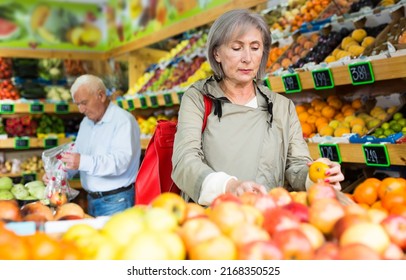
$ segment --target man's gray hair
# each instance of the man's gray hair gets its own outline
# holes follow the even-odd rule
[[[86,85],[87,89],[93,94],[96,94],[100,89],[105,95],[106,93],[106,88],[104,82],[99,77],[89,74],[85,74],[80,76],[79,76],[72,85],[70,89],[71,94],[73,99],[78,89],[83,85]]]
[[[249,28],[254,27],[258,29],[262,34],[263,46],[263,53],[262,58],[258,72],[256,76],[257,79],[261,79],[265,77],[267,64],[271,42],[269,27],[262,16],[247,9],[235,9],[227,12],[220,16],[212,25],[208,34],[207,45],[207,57],[215,76],[218,79],[223,79],[225,75],[220,64],[215,60],[214,51],[223,44],[226,44],[232,40],[237,36],[244,34]]]

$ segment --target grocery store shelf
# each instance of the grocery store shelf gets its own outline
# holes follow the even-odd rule
[[[27,170],[26,172],[14,173],[2,173],[1,172],[0,177],[11,177],[9,178],[21,177],[26,173],[32,174],[36,172],[30,173]],[[69,180],[69,186],[75,189],[81,189],[82,187],[79,179],[75,179],[73,180]],[[36,174],[36,179],[38,180],[42,180],[43,174],[43,172],[39,172],[37,173]]]
[[[340,143],[338,145],[342,160],[343,163],[361,163],[365,164],[365,161],[362,148],[362,144]],[[386,144],[391,165],[395,165],[406,166],[406,144]],[[316,159],[320,157],[320,151],[319,153],[318,143],[308,143],[309,148],[312,159]]]
[[[30,113],[34,114],[39,113],[53,113],[62,114],[79,113],[78,106],[73,103],[50,103],[44,102],[22,103],[16,103],[12,102],[2,101],[1,104],[9,104],[14,105],[14,111],[12,114]],[[10,113],[0,112],[0,115],[4,116],[4,114],[10,114]],[[42,105],[44,107],[39,108],[38,105]],[[34,106],[33,111],[32,110],[32,106]],[[39,111],[34,111],[36,110],[41,110]]]
[[[384,59],[376,60],[372,60],[371,62],[375,79],[375,81],[379,81],[388,80],[406,77],[406,56],[401,56],[397,57],[393,57]],[[351,78],[348,69],[348,65],[331,68],[330,67],[333,78],[335,86],[346,85],[351,85]],[[314,89],[314,85],[311,73],[311,71],[307,71],[303,72],[298,72],[302,89],[303,90]],[[281,93],[285,92],[285,90],[281,76],[268,76],[271,88],[273,91]]]
[[[365,164],[365,161],[362,148],[362,144],[356,144],[340,143],[338,145],[342,160],[343,163],[358,163]],[[391,165],[395,165],[406,166],[406,144],[388,144],[387,147]],[[320,151],[319,153],[318,143],[308,143],[309,150],[312,158],[316,159],[320,157]],[[150,139],[145,138],[141,140],[141,147],[144,151],[146,149]]]
[[[14,138],[0,139],[0,148],[3,149],[15,149],[15,143],[16,139],[27,139],[28,141],[28,147],[25,149],[40,148],[44,148],[44,139],[37,138],[31,137],[23,137],[21,138]],[[72,139],[70,138],[58,138],[58,145],[60,145],[68,143],[72,141]]]

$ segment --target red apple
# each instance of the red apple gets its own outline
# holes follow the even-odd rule
[[[363,222],[354,225],[350,227],[343,232],[339,241],[340,246],[344,246],[350,244],[358,243],[369,247],[380,255],[386,250],[390,243],[390,239],[388,235],[384,229],[381,225],[370,222]]]
[[[311,205],[309,209],[309,222],[315,226],[324,234],[329,234],[332,232],[334,225],[338,219],[344,216],[344,211],[343,207],[337,200],[330,198],[326,198],[324,199],[319,199],[314,201]]]
[[[312,259],[314,255],[314,251],[310,242],[307,238],[304,233],[299,230],[301,229],[296,228],[293,228],[275,232],[273,236],[273,241],[281,250],[283,255],[283,259],[288,260],[308,260]]]
[[[205,208],[202,206],[196,203],[192,202],[188,202],[186,205],[185,221],[189,219],[195,218],[198,217],[207,217],[207,213]]]
[[[309,208],[305,205],[301,203],[293,201],[288,204],[285,205],[281,208],[283,208],[290,211],[292,213],[299,218],[300,222],[308,222],[309,220]]]
[[[187,253],[191,248],[199,243],[217,236],[221,235],[221,231],[217,225],[209,219],[204,217],[199,217],[188,220],[187,219],[179,229],[178,232],[182,239],[185,244],[186,249]]]
[[[266,241],[271,239],[268,233],[262,228],[253,224],[243,223],[233,228],[229,235],[230,238],[238,248],[248,243],[255,241],[260,241],[258,240]]]
[[[68,202],[68,199],[66,193],[62,191],[55,191],[50,195],[49,200],[51,206],[60,206]]]
[[[332,232],[332,236],[338,240],[339,240],[343,232],[351,226],[362,222],[369,222],[369,220],[366,216],[355,214],[347,214],[338,219],[334,225]]]
[[[239,197],[241,200],[243,204],[245,204],[253,206],[257,209],[263,213],[269,209],[272,209],[276,207],[276,203],[275,201],[270,195],[266,194],[258,194],[250,192],[245,192]]]
[[[184,222],[186,215],[186,202],[180,195],[170,192],[164,192],[166,193],[162,193],[153,199],[151,202],[152,207],[157,207],[161,208],[166,209],[173,214],[177,218],[178,224],[182,224]]]
[[[243,260],[282,260],[283,256],[281,249],[276,246],[274,242],[270,241],[258,240],[259,241],[254,241],[246,244],[239,248],[238,253],[238,259]]]
[[[214,208],[215,207],[219,204],[226,201],[233,202],[240,204],[242,203],[241,199],[235,195],[231,193],[223,193],[225,194],[221,194],[215,198],[212,202],[210,206],[210,208]]]
[[[285,188],[281,187],[277,187],[272,189],[267,193],[275,200],[277,206],[282,206],[288,204],[292,201],[292,198],[290,194]]]
[[[208,214],[209,217],[220,229],[226,235],[230,233],[232,229],[242,223],[246,223],[246,214],[242,208],[242,204],[240,204],[230,201],[226,201],[218,204],[215,207],[211,208]]]
[[[281,208],[275,208],[269,210],[264,213],[264,222],[263,227],[272,237],[274,233],[288,229],[299,228],[300,222],[299,218],[297,217],[288,210]]]
[[[348,244],[340,247],[338,251],[337,259],[342,260],[379,260],[381,259],[379,254],[375,251],[369,247],[363,244],[358,243],[354,243],[352,244]]]
[[[322,232],[314,226],[312,224],[306,223],[301,223],[299,228],[306,236],[310,242],[312,246],[313,249],[316,250],[319,248],[324,244],[326,240]]]
[[[405,256],[405,255],[402,250],[399,246],[392,242],[390,244],[385,251],[384,251],[382,255],[382,259],[389,260],[402,260]]]
[[[336,194],[332,186],[328,184],[323,182],[319,182],[314,184],[310,186],[307,192],[308,203],[311,205],[317,200],[327,198],[336,199]]]
[[[327,241],[318,248],[315,253],[314,259],[317,260],[333,260],[337,259],[339,249],[339,245],[336,242],[332,241]]]
[[[406,217],[398,215],[390,215],[384,219],[381,223],[382,226],[386,232],[388,234],[391,241],[392,242],[399,246],[402,250],[406,250]]]

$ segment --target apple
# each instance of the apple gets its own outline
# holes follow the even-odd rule
[[[317,260],[333,260],[337,259],[339,249],[339,245],[336,242],[332,241],[327,241],[319,247],[315,252],[314,259]]]
[[[232,201],[226,201],[218,204],[211,208],[209,212],[209,217],[221,230],[226,235],[230,233],[233,228],[242,223],[246,222],[246,217],[243,209],[242,208],[242,204],[239,204]]]
[[[186,220],[198,217],[207,217],[206,209],[202,206],[196,203],[192,202],[188,202],[186,205],[185,217],[184,221],[186,221]]]
[[[220,229],[214,222],[209,219],[205,217],[198,217],[188,220],[186,220],[178,230],[178,233],[182,239],[188,252],[191,248],[204,241],[218,236],[222,234]]]
[[[333,229],[334,225],[338,219],[344,216],[344,211],[343,207],[337,200],[330,198],[325,198],[323,199],[318,199],[312,203],[309,209],[309,222],[318,228],[322,233],[327,235],[331,233]]]
[[[188,251],[188,256],[190,260],[237,260],[237,247],[229,237],[223,234],[210,238],[198,243],[194,246]]]
[[[84,211],[80,205],[70,202],[72,203],[67,203],[57,207],[55,211],[54,219],[56,220],[60,220],[66,216],[75,216],[79,218],[80,219],[82,219],[86,216],[85,215]]]
[[[386,210],[382,209],[369,208],[368,210],[367,208],[367,215],[371,222],[372,221],[374,223],[379,224],[388,216],[388,212]]]
[[[371,248],[363,244],[357,243],[351,243],[353,244],[348,244],[341,246],[340,247],[338,251],[337,259],[342,260],[379,260],[381,259],[379,254]]]
[[[179,195],[171,192],[164,192],[166,193],[162,193],[153,199],[151,202],[152,207],[163,208],[169,210],[176,218],[179,224],[183,223],[184,220],[186,216],[186,203],[184,199]]]
[[[312,246],[313,249],[316,250],[320,248],[325,242],[326,240],[322,232],[314,226],[311,224],[302,222],[299,227],[299,229],[303,232],[310,242]]]
[[[147,230],[135,235],[134,235],[118,255],[118,259],[127,260],[184,260],[186,257],[186,252],[185,247],[179,235],[173,232],[167,232],[163,233],[154,231]]]
[[[276,207],[276,203],[272,196],[268,194],[260,194],[249,192],[245,192],[239,197],[241,200],[243,204],[250,205],[254,207],[263,213],[267,211],[269,209],[275,208]]]
[[[308,222],[309,220],[309,207],[301,203],[293,201],[290,202],[282,207],[283,208],[290,211],[292,213],[299,218],[300,222]]]
[[[300,203],[307,206],[308,204],[307,192],[305,191],[291,191],[290,194],[292,198],[293,201]]]
[[[281,231],[288,229],[299,228],[300,222],[299,218],[293,214],[288,210],[281,208],[276,208],[268,210],[264,214],[264,222],[263,227],[272,237],[276,232]]]
[[[292,201],[292,198],[289,192],[285,188],[281,187],[278,187],[271,189],[268,193],[274,200],[277,206],[282,206],[288,204]]]
[[[243,223],[233,228],[229,235],[230,238],[238,248],[244,245],[253,241],[257,241],[259,240],[266,241],[271,239],[268,233],[262,228],[253,224]]]
[[[170,232],[175,231],[178,227],[178,217],[172,212],[166,209],[162,208],[153,208],[153,207],[147,209],[144,216],[144,224],[145,222],[147,228],[154,231],[159,232]]]
[[[390,240],[397,245],[403,250],[406,250],[406,217],[398,215],[390,215],[383,220],[382,220],[381,224],[384,229],[389,236]]]
[[[356,224],[350,227],[343,232],[339,241],[340,246],[344,246],[350,244],[359,243],[365,245],[369,247],[379,254],[382,254],[388,247],[390,243],[390,238],[381,225],[370,222],[361,222],[363,223]]]
[[[51,209],[50,208],[39,201],[35,201],[24,205],[21,209],[21,213],[23,217],[27,220],[26,217],[30,215],[34,214],[42,216],[45,221],[49,221],[54,220],[54,215]]]
[[[343,232],[347,229],[353,225],[364,222],[369,222],[369,219],[365,216],[357,214],[347,214],[338,219],[334,225],[332,232],[332,236],[338,240],[339,240]]]
[[[314,251],[310,242],[304,233],[298,228],[292,228],[284,230],[275,232],[275,233],[272,237],[273,242],[281,249],[283,255],[283,259],[288,260],[308,260],[312,259],[314,255]]]
[[[219,204],[226,201],[233,202],[239,204],[243,203],[242,202],[241,199],[237,196],[231,193],[226,193],[218,195],[215,199],[214,199],[210,205],[210,208],[214,208]]]
[[[402,250],[399,246],[392,242],[391,242],[387,248],[383,253],[382,255],[382,259],[389,260],[401,260],[403,259],[405,255]]]
[[[66,193],[63,191],[61,190],[57,191],[59,190],[52,192],[48,198],[49,198],[50,205],[56,207],[54,206],[59,206],[64,204],[68,202],[68,199]]]
[[[21,221],[22,217],[19,206],[16,200],[0,200],[0,221],[2,220],[6,222],[13,221]]]
[[[312,185],[311,185],[307,191],[307,196],[309,205],[313,205],[314,201],[321,199],[326,198],[336,199],[337,197],[334,188],[330,185],[326,183],[322,182],[319,182]]]
[[[344,206],[344,209],[345,215],[352,214],[357,214],[367,216],[367,209],[363,207],[358,204],[354,203],[355,204],[351,204]]]
[[[243,260],[282,260],[283,256],[281,249],[277,247],[273,241],[267,240],[268,241],[261,240],[257,240],[244,245],[238,249],[238,259]]]
[[[244,213],[246,222],[252,224],[262,227],[264,221],[264,217],[261,211],[254,207],[254,206],[243,204],[241,207],[241,208]]]

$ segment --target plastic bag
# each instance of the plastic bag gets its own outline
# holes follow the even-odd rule
[[[49,180],[46,186],[45,191],[46,198],[49,199],[51,206],[58,206],[63,204],[74,199],[79,193],[79,191],[74,189],[69,186],[68,177],[68,173],[64,163],[61,161],[62,153],[70,153],[74,151],[74,144],[75,143],[71,142],[66,144],[58,146],[57,147],[45,150],[42,154],[42,158],[44,165],[45,172]]]

